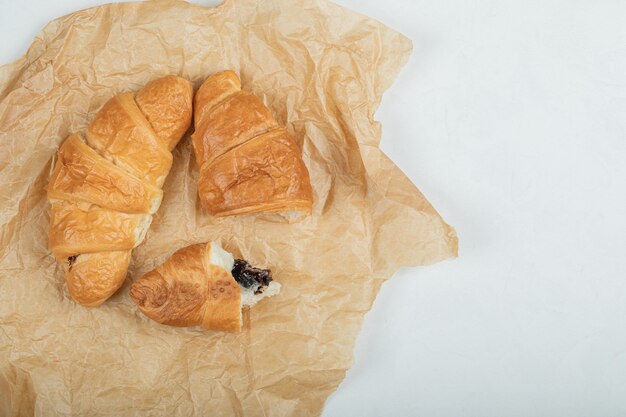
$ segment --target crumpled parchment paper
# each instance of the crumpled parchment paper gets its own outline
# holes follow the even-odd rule
[[[365,313],[369,310],[381,284],[401,266],[428,264],[457,255],[457,236],[414,186],[378,148],[382,127],[372,118],[383,94],[408,58],[412,48],[410,40],[375,21],[322,0],[231,0],[213,9],[178,1],[112,4],[73,13],[47,24],[22,59],[0,68],[0,415],[169,415],[319,416],[326,398],[337,388],[351,363],[354,342]],[[296,137],[311,175],[315,201],[313,216],[292,226],[276,215],[249,216],[215,219],[202,212],[196,193],[197,171],[188,134],[174,151],[174,163],[164,188],[165,197],[144,243],[134,251],[128,278],[121,290],[100,308],[83,308],[69,299],[63,276],[46,246],[50,210],[44,191],[58,145],[72,132],[82,132],[101,104],[120,91],[136,90],[154,78],[173,73],[190,79],[197,88],[210,73],[229,68],[239,71],[244,87],[262,97],[275,115]],[[257,264],[270,266],[283,286],[282,294],[244,312],[244,331],[238,335],[159,325],[140,314],[128,296],[128,285],[183,245],[218,240],[229,250]]]

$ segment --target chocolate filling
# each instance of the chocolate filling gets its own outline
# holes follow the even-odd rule
[[[233,276],[240,286],[249,289],[253,289],[255,294],[260,294],[269,284],[272,280],[271,270],[258,268],[251,266],[246,260],[236,259],[233,266],[232,273]]]
[[[76,260],[78,256],[79,255],[74,255],[67,258],[69,269],[71,270],[73,264]]]

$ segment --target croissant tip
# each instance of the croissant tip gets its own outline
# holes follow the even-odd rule
[[[134,283],[131,285],[130,292],[130,296],[133,301],[136,304],[142,307],[144,306],[147,298],[146,293],[142,290],[138,284],[139,283]]]

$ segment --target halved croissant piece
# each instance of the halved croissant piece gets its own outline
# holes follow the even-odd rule
[[[87,128],[86,143],[79,134],[70,135],[59,149],[54,169],[47,188],[47,194],[52,206],[49,235],[49,245],[54,256],[64,268],[70,294],[75,301],[86,306],[97,306],[110,297],[123,284],[130,260],[131,251],[143,241],[152,219],[162,200],[162,187],[172,163],[172,150],[190,126],[192,113],[193,88],[190,82],[180,77],[168,76],[150,82],[135,95],[127,92],[116,95],[101,108]]]
[[[232,255],[224,250],[215,242],[187,246],[177,251],[164,263],[146,274],[132,284],[130,292],[131,298],[145,315],[160,323],[175,326],[193,326],[198,325],[210,330],[240,331],[242,326],[242,307],[254,305],[263,298],[278,294],[281,285],[271,279],[271,271],[252,267],[244,260],[235,260]]]
[[[310,214],[312,206],[312,191],[308,171],[302,159],[300,150],[287,130],[278,124],[269,110],[258,97],[241,89],[241,83],[235,72],[229,70],[212,75],[200,87],[194,99],[194,119],[195,131],[192,136],[193,147],[200,172],[198,187],[199,197],[204,208],[215,217],[260,212],[280,212],[289,216]]]

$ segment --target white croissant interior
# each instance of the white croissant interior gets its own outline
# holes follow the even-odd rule
[[[246,288],[240,285],[241,291],[241,301],[242,307],[252,307],[262,299],[276,295],[280,292],[281,286],[278,282],[272,280],[269,284],[261,293],[255,294],[255,290],[259,289],[257,287]],[[209,261],[212,265],[218,266],[226,270],[232,274],[234,263],[234,259],[233,255],[225,250],[216,242],[210,242]]]
[[[251,307],[260,301],[265,298],[271,297],[279,294],[281,287],[280,283],[275,281],[271,281],[261,294],[256,294],[252,288],[244,288],[240,286],[242,291],[241,295],[241,299],[242,307]]]

